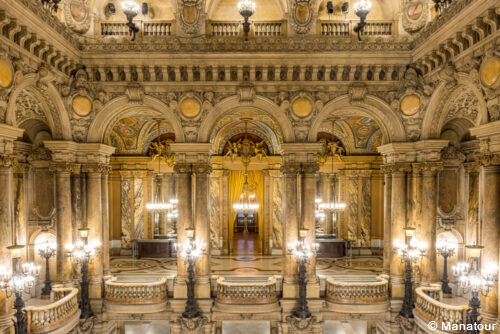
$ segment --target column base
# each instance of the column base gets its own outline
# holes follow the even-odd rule
[[[187,297],[187,287],[185,282],[178,279],[176,279],[174,283],[174,288],[173,295],[174,299],[186,299]]]
[[[195,288],[195,297],[198,298],[210,298],[211,296],[211,290],[210,281],[207,279],[200,278],[196,283]]]
[[[283,298],[298,298],[299,294],[299,287],[297,282],[285,282],[287,283],[283,283],[282,292],[283,294]],[[320,285],[318,280],[315,280],[315,281],[307,283],[306,292],[307,299],[308,298],[319,298],[320,296]]]

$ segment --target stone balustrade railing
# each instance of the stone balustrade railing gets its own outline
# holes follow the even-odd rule
[[[171,36],[173,31],[172,30],[172,22],[168,21],[150,21],[146,22],[134,21],[134,22],[139,28],[138,36],[139,35],[146,37],[152,37]],[[115,36],[113,37],[128,36],[129,34],[129,29],[126,22],[102,21],[100,22],[101,32],[101,36]]]
[[[277,302],[276,279],[273,277],[220,277],[217,281],[217,294],[216,298],[218,302],[229,304],[268,304]]]
[[[323,36],[330,36],[334,37],[355,35],[358,33],[354,32],[354,27],[357,25],[358,21],[320,21],[320,34]],[[361,35],[366,36],[378,37],[389,36],[397,36],[397,22],[391,21],[367,21]]]
[[[376,278],[376,282],[367,281],[365,282],[356,282],[342,281],[331,278],[328,278],[326,282],[327,286],[326,292],[327,300],[334,303],[349,304],[365,304],[386,302],[388,299],[388,281],[387,276],[381,275]]]
[[[104,282],[105,284],[105,300],[109,303],[127,305],[141,305],[158,303],[166,301],[167,297],[167,278],[162,278],[154,282],[118,282],[116,276]]]
[[[74,288],[59,288],[53,288],[54,296],[54,302],[47,305],[34,307],[27,307],[25,308],[27,320],[28,333],[41,333],[56,332],[60,329],[65,328],[60,332],[69,332],[78,322],[78,317],[74,316],[79,312],[78,299],[78,289]],[[72,324],[67,324],[72,318],[74,320]]]
[[[470,307],[466,305],[452,305],[444,303],[439,300],[441,287],[439,286],[433,286],[429,287],[420,287],[416,288],[416,294],[415,311],[424,321],[426,323],[430,321],[437,321],[439,331],[443,322],[451,325],[455,324],[459,325],[465,323],[467,311]]]
[[[243,34],[241,22],[224,21],[226,22],[218,21],[209,22],[207,31],[209,36],[220,37],[231,37],[240,36]],[[271,21],[269,22],[251,22],[250,31],[249,35],[256,37],[269,37],[284,36],[284,22],[280,21]]]

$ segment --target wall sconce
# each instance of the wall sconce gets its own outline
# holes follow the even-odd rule
[[[250,30],[250,24],[248,20],[254,13],[256,8],[256,3],[252,0],[241,0],[238,4],[238,10],[241,16],[243,16],[244,20],[243,25],[243,29],[245,36],[245,41],[249,40],[248,39],[248,34]]]
[[[136,34],[139,30],[139,29],[133,22],[134,16],[135,18],[138,14],[140,9],[140,6],[132,0],[126,0],[121,3],[123,13],[126,15],[127,19],[128,20],[127,25],[129,28],[129,34],[133,36],[131,40],[134,41],[135,39]]]
[[[356,15],[360,18],[360,21],[354,29],[355,33],[356,31],[358,35],[358,40],[361,41],[360,35],[363,30],[365,25],[366,25],[366,18],[369,13],[371,9],[372,5],[371,1],[367,0],[360,0],[354,4],[354,11]]]
[[[328,1],[326,5],[326,7],[328,15],[332,15],[334,12],[334,6],[332,2],[333,1]]]

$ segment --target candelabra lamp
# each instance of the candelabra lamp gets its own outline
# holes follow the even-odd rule
[[[436,246],[438,254],[444,258],[443,278],[442,281],[442,291],[445,296],[451,297],[452,291],[451,287],[449,285],[447,266],[447,261],[448,257],[452,257],[455,254],[457,246],[456,244],[445,241],[439,241]]]
[[[256,3],[252,0],[241,0],[238,4],[238,10],[241,16],[243,16],[244,20],[243,25],[243,31],[245,35],[245,41],[249,40],[248,39],[248,35],[250,31],[250,25],[249,18],[254,14],[256,7]]]
[[[44,286],[41,292],[41,299],[49,299],[51,292],[50,269],[49,264],[49,260],[56,255],[57,251],[57,244],[54,242],[50,242],[48,239],[45,243],[37,244],[35,248],[40,256],[45,259],[45,266],[46,268],[45,273],[45,277]]]
[[[307,229],[300,229],[300,239],[294,243],[289,243],[287,247],[289,254],[295,258],[299,266],[299,278],[298,282],[299,286],[299,304],[297,308],[293,313],[295,317],[303,319],[309,318],[311,317],[311,313],[308,308],[306,296],[307,281],[306,280],[306,265],[310,262],[312,258],[318,251],[319,246],[316,242],[310,246],[306,244]]]
[[[29,293],[36,284],[40,270],[39,266],[32,263],[26,263],[20,264],[21,251],[25,247],[21,245],[14,245],[7,248],[11,251],[12,265],[13,269],[9,270],[5,268],[0,269],[0,289],[3,290],[7,298],[9,298],[13,295],[15,296],[14,307],[16,311],[14,315],[15,319],[14,323],[15,333],[18,334],[27,334],[27,321],[24,310],[25,304],[23,298],[23,293]]]
[[[206,245],[202,243],[198,243],[194,238],[194,229],[190,228],[191,229],[186,229],[187,240],[184,245],[175,244],[178,250],[180,247],[180,255],[188,265],[187,295],[187,299],[185,311],[181,314],[183,318],[191,319],[196,318],[200,316],[200,314],[196,307],[195,302],[194,289],[195,291],[195,274],[194,267],[196,263],[200,256],[204,254],[206,249]]]
[[[397,239],[394,243],[395,250],[400,257],[401,262],[405,263],[405,277],[404,281],[405,285],[405,290],[402,308],[400,312],[400,316],[407,318],[413,318],[414,299],[413,296],[412,269],[413,264],[421,260],[421,259],[425,254],[426,244],[415,239],[414,236],[415,228],[405,227],[406,243],[402,245]]]
[[[498,274],[498,267],[494,264],[490,264],[485,272],[481,273],[479,266],[479,260],[483,246],[474,245],[466,246],[466,247],[472,260],[472,265],[468,262],[459,262],[453,268],[453,272],[458,281],[458,287],[465,293],[470,292],[471,296],[469,303],[470,308],[467,319],[467,327],[468,328],[473,328],[467,332],[470,334],[479,334],[480,332],[479,325],[481,321],[479,318],[479,310],[481,306],[480,295],[487,297],[494,285]]]
[[[356,15],[360,18],[360,22],[354,27],[354,31],[357,32],[358,36],[358,40],[361,41],[361,37],[360,36],[366,24],[366,18],[370,11],[372,6],[372,4],[370,0],[360,0],[354,4],[354,11]]]
[[[125,0],[127,1],[122,1],[121,5],[123,13],[126,15],[127,21],[127,25],[129,29],[129,33],[132,37],[131,40],[134,41],[136,36],[136,34],[139,30],[139,28],[133,23],[133,19],[138,15],[140,8],[140,7],[135,1],[131,0]]]
[[[94,314],[91,308],[89,293],[88,264],[91,264],[94,258],[99,252],[100,243],[96,242],[91,245],[88,242],[88,236],[89,228],[80,228],[79,230],[80,240],[74,245],[67,245],[67,255],[72,259],[74,263],[81,266],[81,297],[80,304],[81,314],[80,319],[87,319],[93,316]]]

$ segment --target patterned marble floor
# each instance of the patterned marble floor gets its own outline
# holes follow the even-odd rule
[[[282,273],[282,256],[238,255],[240,256],[211,256],[211,269],[213,274],[232,275],[277,275]],[[317,259],[317,274],[328,276],[335,275],[374,275],[379,274],[382,270],[382,257],[367,256],[365,257],[356,257],[351,260],[343,258],[339,259]],[[117,275],[140,274],[149,275],[155,274],[166,275],[176,275],[176,259],[171,258],[155,259],[133,259],[129,257],[113,257],[110,264],[112,274]]]

